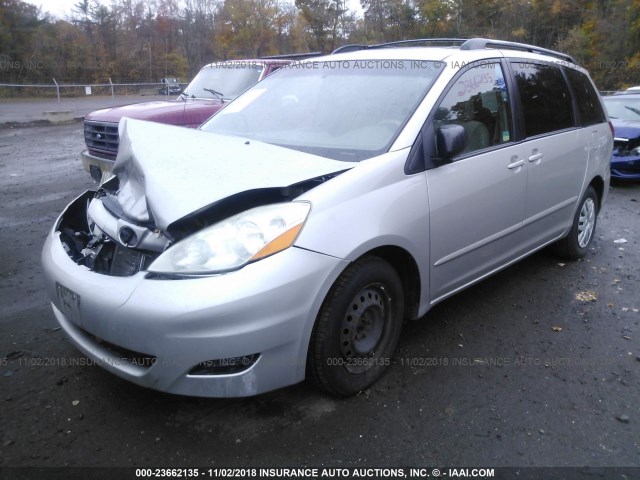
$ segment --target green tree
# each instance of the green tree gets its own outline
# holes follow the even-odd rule
[[[328,53],[335,48],[339,40],[340,31],[339,26],[343,18],[348,11],[344,0],[295,0],[295,5],[299,10],[306,23],[307,29],[311,35],[312,39],[313,48],[318,50],[324,53]]]
[[[40,64],[42,59],[37,57],[37,52],[33,52],[31,46],[35,35],[40,27],[48,22],[48,17],[42,17],[38,8],[31,4],[18,0],[0,0],[0,57],[4,65],[0,73],[4,81],[18,81],[29,78],[32,70],[31,66]]]

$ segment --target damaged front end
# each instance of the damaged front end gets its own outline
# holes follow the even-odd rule
[[[638,136],[634,138],[630,138],[616,137],[614,140],[614,148],[612,156],[611,169],[612,178],[632,180],[640,180],[640,127],[637,131]]]
[[[64,249],[74,262],[100,274],[124,277],[131,276],[146,269],[171,243],[169,238],[151,225],[140,225],[125,219],[119,210],[115,192],[108,189],[117,186],[117,179],[113,179],[96,192],[88,191],[75,200],[62,215],[56,229],[60,233],[59,238]]]
[[[268,242],[286,234],[290,245],[295,238],[293,227],[300,229],[309,206],[296,210],[286,205],[307,191],[342,173],[354,165],[285,149],[281,147],[203,132],[133,120],[124,118],[119,125],[120,148],[113,172],[115,176],[100,186],[97,192],[86,192],[69,206],[56,227],[65,250],[74,262],[100,274],[123,277],[132,276],[141,271],[150,271],[165,278],[165,274],[205,274],[233,270],[266,255],[259,242]],[[157,262],[162,268],[148,268],[172,246],[204,230],[202,235],[170,250],[181,258],[169,255]],[[235,255],[245,262],[217,261],[225,255]],[[278,204],[286,206],[269,210],[266,206]],[[233,242],[234,236],[242,237],[244,243]],[[269,255],[277,251],[266,249]],[[261,220],[267,222],[257,228]]]
[[[612,117],[611,122],[614,129],[614,146],[611,159],[611,177],[615,179],[624,180],[640,180],[640,121],[635,121]]]
[[[65,251],[74,262],[96,273],[124,278],[146,270],[167,249],[181,240],[224,220],[256,207],[288,202],[337,175],[336,173],[303,181],[286,187],[258,189],[242,192],[220,200],[173,222],[163,231],[154,223],[152,214],[146,222],[130,218],[123,209],[119,200],[119,180],[116,176],[101,186],[98,191],[88,191],[72,202],[61,216],[55,230],[59,232],[59,239]],[[153,278],[169,278],[153,274]]]

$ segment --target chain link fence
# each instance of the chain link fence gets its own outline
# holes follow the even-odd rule
[[[57,98],[59,102],[63,98],[74,98],[92,95],[101,96],[110,96],[115,100],[119,96],[142,95],[162,95],[161,90],[165,84],[161,83],[113,83],[109,78],[109,83],[79,84],[69,84],[57,82],[56,79],[52,79],[52,84],[34,84],[0,83],[0,98]],[[180,83],[181,90],[188,84]],[[168,92],[163,95],[168,97]]]
[[[100,109],[129,104],[161,100],[172,100],[177,98],[177,94],[169,95],[164,83],[95,83],[91,84],[71,83],[63,83],[52,79],[52,84],[34,84],[0,83],[0,127],[17,126],[42,122],[60,123],[81,119],[90,112]],[[186,87],[187,83],[180,83],[181,91]]]

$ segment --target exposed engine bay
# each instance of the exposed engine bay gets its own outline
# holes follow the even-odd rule
[[[614,138],[614,156],[620,156],[624,157],[631,156],[640,156],[640,136],[635,138]]]
[[[153,219],[153,212],[149,209],[150,219],[146,223],[129,218],[119,203],[119,180],[116,176],[104,184],[96,191],[87,191],[73,202],[62,215],[56,229],[60,234],[60,240],[65,250],[74,262],[100,274],[127,277],[145,270],[159,255],[176,242],[202,229],[228,217],[257,206],[290,201],[342,172],[306,180],[287,187],[258,189],[238,193],[215,202],[172,223],[164,231],[157,227]]]

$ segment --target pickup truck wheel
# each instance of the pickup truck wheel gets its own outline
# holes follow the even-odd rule
[[[404,306],[402,283],[396,271],[385,261],[378,257],[369,256],[352,263],[340,276],[330,290],[320,310],[312,333],[307,360],[307,376],[319,387],[335,395],[344,396],[352,395],[366,388],[378,380],[389,365],[398,343],[402,325]]]
[[[590,185],[585,192],[579,204],[578,210],[575,215],[571,229],[566,237],[560,240],[555,246],[555,250],[557,254],[568,259],[575,260],[585,256],[592,241],[596,226],[598,211],[599,211],[598,198],[594,189]]]

